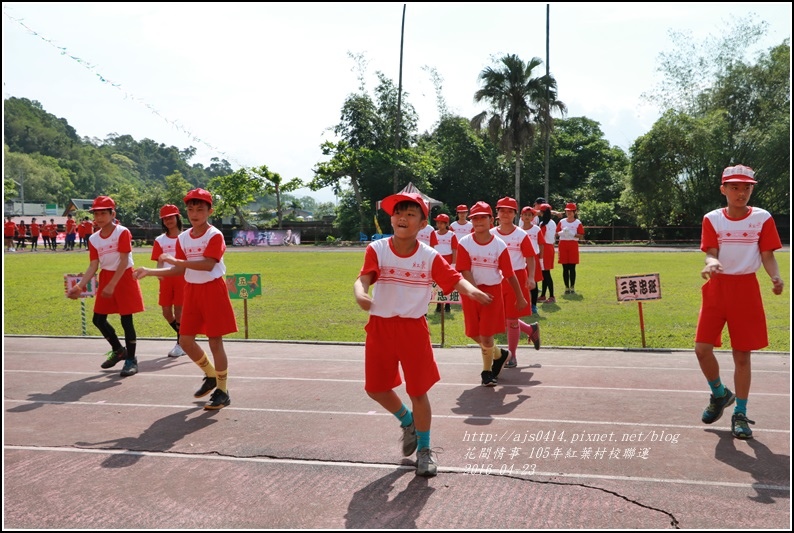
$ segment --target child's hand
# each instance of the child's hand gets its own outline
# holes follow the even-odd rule
[[[148,275],[148,271],[146,267],[141,267],[139,268],[134,270],[133,275],[134,278],[138,280],[143,278],[147,276]]]
[[[493,296],[478,289],[474,290],[476,291],[471,294],[471,298],[484,305],[489,305],[493,300]]]
[[[176,258],[170,254],[166,253],[164,253],[159,257],[158,261],[160,261],[164,263],[168,263],[174,265],[175,265]]]
[[[781,276],[775,276],[771,278],[773,284],[773,288],[772,292],[776,295],[781,295],[784,287],[784,283],[780,277]]]
[[[67,297],[71,299],[78,299],[80,295],[83,291],[80,287],[79,284],[75,284],[69,289],[67,293]]]
[[[362,310],[369,311],[371,307],[372,303],[372,299],[368,294],[360,295],[356,294],[356,299],[357,303]]]
[[[717,274],[722,273],[723,269],[721,263],[715,258],[709,258],[706,263],[706,266],[702,269],[701,273],[702,279],[708,279],[712,276]]]

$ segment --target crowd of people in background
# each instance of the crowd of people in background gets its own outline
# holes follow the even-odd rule
[[[6,215],[6,221],[4,225],[5,251],[14,252],[26,250],[29,243],[31,252],[39,251],[39,241],[41,240],[43,250],[54,251],[58,249],[59,235],[62,236],[62,251],[73,251],[75,247],[88,251],[88,238],[99,228],[85,216],[81,222],[74,221],[72,214],[68,214],[65,224],[59,226],[53,218],[49,219],[43,218],[40,223],[38,217],[31,217],[29,225],[24,219],[14,222],[14,216]]]

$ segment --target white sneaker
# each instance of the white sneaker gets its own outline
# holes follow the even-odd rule
[[[178,343],[168,352],[168,356],[174,358],[181,357],[179,356],[187,355],[185,351],[181,348],[181,347]]]

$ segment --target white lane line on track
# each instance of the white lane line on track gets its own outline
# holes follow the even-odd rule
[[[705,430],[705,425],[683,425],[637,422],[598,421],[588,420],[543,419],[533,418],[500,416],[496,417],[487,416],[447,415],[433,413],[433,419],[485,420],[495,423],[500,421],[521,422],[531,422],[541,424],[574,424],[616,426],[664,428],[672,428],[692,430]],[[24,405],[34,404],[65,405],[83,407],[96,407],[165,408],[181,410],[194,408],[199,412],[204,412],[202,407],[198,407],[194,404],[187,405],[165,404],[147,404],[108,402],[103,400],[96,402],[35,401],[9,399],[5,398],[4,403]],[[229,406],[223,409],[224,413],[231,410],[240,411],[287,414],[330,415],[353,416],[379,416],[392,417],[390,413],[367,411],[340,411],[285,409]],[[754,428],[753,433],[762,432],[790,434],[790,429],[782,429]],[[728,429],[717,426],[713,426],[718,429]]]
[[[41,447],[4,445],[4,449],[36,452],[97,454],[102,455],[127,455],[176,459],[215,461],[224,461],[240,463],[285,464],[301,466],[305,465],[348,468],[369,468],[385,470],[392,470],[396,469],[413,470],[415,466],[374,463],[359,463],[312,460],[263,458],[259,457],[234,457],[200,454],[191,454],[118,450],[105,450],[81,448]],[[507,474],[494,473],[476,475],[487,475],[535,478],[573,479],[577,480],[598,479],[633,482],[680,484],[742,489],[790,491],[790,486],[753,483],[737,483],[720,481],[655,478],[656,477],[636,477],[588,474],[563,474],[556,472],[535,472],[531,474],[522,475],[517,473]],[[439,473],[466,473],[468,469],[457,467],[449,467],[439,466]],[[535,479],[542,482],[550,481],[547,479]]]
[[[680,393],[704,395],[704,390],[660,389],[613,387],[595,387],[576,385],[551,385],[535,384],[531,385],[516,383],[502,382],[501,386],[517,387],[526,386],[533,390],[540,389],[584,390],[614,392]],[[301,377],[269,376],[236,376],[234,380],[247,381],[272,381],[281,382],[288,381],[311,382],[346,383],[359,385],[365,383],[363,379],[306,378]],[[5,369],[4,372],[10,374],[16,373],[23,374],[45,374],[108,377],[114,376],[115,371],[101,373],[54,370],[13,370]],[[196,379],[196,374],[166,374],[155,372],[145,372],[137,375],[155,378],[167,378]],[[441,386],[445,387],[468,388],[476,387],[474,383],[446,382],[442,381],[435,384],[434,387]],[[777,393],[757,392],[753,391],[752,396],[790,397],[789,393]]]

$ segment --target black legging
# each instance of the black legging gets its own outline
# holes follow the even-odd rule
[[[563,272],[563,280],[566,288],[574,288],[576,280],[576,264],[562,264]]]
[[[120,350],[122,346],[114,329],[107,319],[108,314],[102,314],[94,313],[92,320],[93,324],[97,327],[104,337],[110,344],[114,351]],[[136,342],[137,338],[133,320],[133,314],[121,315],[121,323],[125,336],[125,342],[127,349],[128,359],[135,359]]]
[[[541,295],[545,297],[548,289],[550,299],[554,297],[554,286],[550,271],[551,270],[543,270],[542,272],[543,276],[541,292]]]

